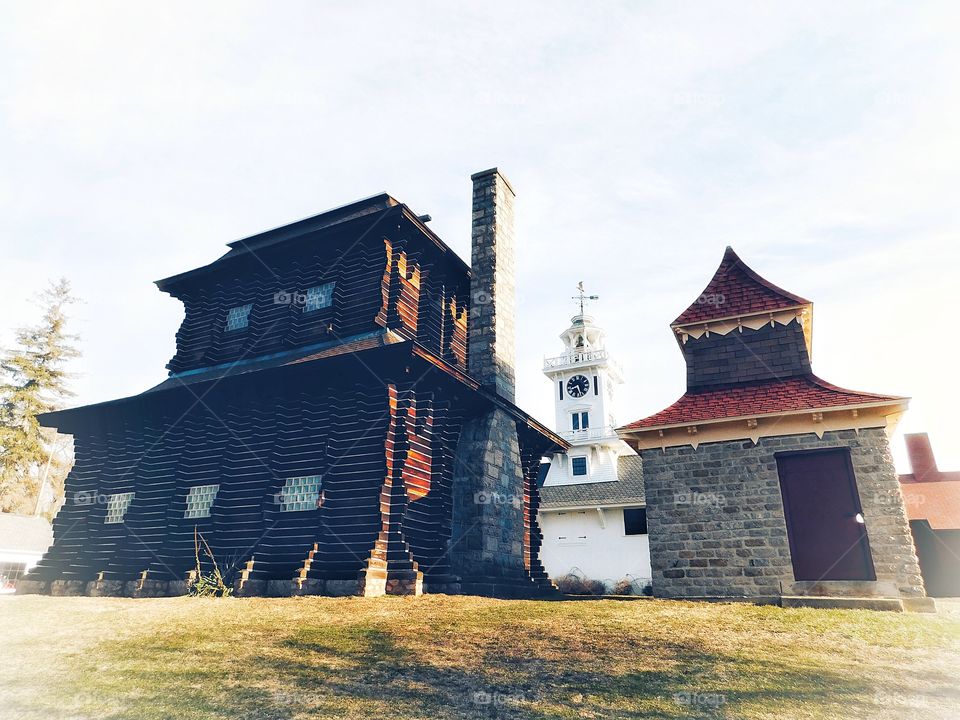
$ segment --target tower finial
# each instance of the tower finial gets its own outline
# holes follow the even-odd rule
[[[578,295],[571,298],[578,301],[579,301],[580,309],[580,315],[584,315],[584,309],[585,301],[590,300],[595,300],[599,299],[599,295],[587,295],[584,290],[583,281],[579,281],[577,287],[578,291]]]

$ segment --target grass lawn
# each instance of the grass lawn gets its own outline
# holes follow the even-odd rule
[[[937,615],[797,609],[663,601],[510,601],[440,596],[415,598],[161,599],[66,598],[0,596],[0,629],[3,639],[0,685],[0,718],[305,718],[309,717],[406,718],[514,717],[545,718],[653,717],[658,718],[960,718],[960,606],[954,605]]]

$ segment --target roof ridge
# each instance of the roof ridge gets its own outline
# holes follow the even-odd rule
[[[771,290],[788,298],[799,304],[812,304],[810,301],[775,284],[760,275],[741,259],[731,246],[726,246],[724,257],[731,257],[735,260],[737,267],[741,268],[750,278]]]
[[[712,277],[697,298],[670,325],[675,326],[707,321],[720,317],[754,314],[801,305],[811,305],[811,301],[784,289],[761,276],[743,261],[731,246],[727,246],[720,264]],[[737,275],[742,275],[749,283],[740,279]]]

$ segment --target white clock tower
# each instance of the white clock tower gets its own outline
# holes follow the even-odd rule
[[[598,299],[585,293],[581,282],[577,298],[580,312],[572,318],[571,325],[560,336],[565,348],[561,355],[545,358],[543,370],[551,382],[556,411],[556,430],[572,444],[567,452],[552,455],[540,488],[539,522],[543,533],[541,559],[550,577],[565,587],[572,577],[602,582],[608,592],[648,592],[651,573],[641,458],[617,436],[613,407],[615,391],[623,381],[621,369],[605,347],[605,333],[584,310],[585,301]]]
[[[585,295],[580,282],[579,291],[580,313],[573,317],[571,326],[560,335],[565,347],[562,355],[545,358],[543,371],[552,382],[556,413],[556,429],[573,444],[568,453],[555,456],[544,484],[548,486],[554,485],[616,481],[619,456],[636,454],[617,437],[612,409],[616,387],[623,382],[621,369],[606,350],[604,332],[584,310],[584,302],[598,297]]]

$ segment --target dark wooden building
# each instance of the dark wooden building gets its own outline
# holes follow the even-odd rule
[[[44,415],[41,423],[75,437],[76,463],[66,483],[66,503],[54,522],[54,545],[19,590],[60,594],[162,595],[185,592],[195,566],[195,529],[208,541],[215,557],[242,594],[410,594],[426,590],[515,596],[549,588],[539,560],[536,478],[542,454],[565,446],[564,441],[513,405],[512,188],[495,169],[474,175],[473,271],[407,206],[383,194],[232,243],[228,253],[209,265],[159,281],[159,288],[185,304],[168,379],[140,395]]]

